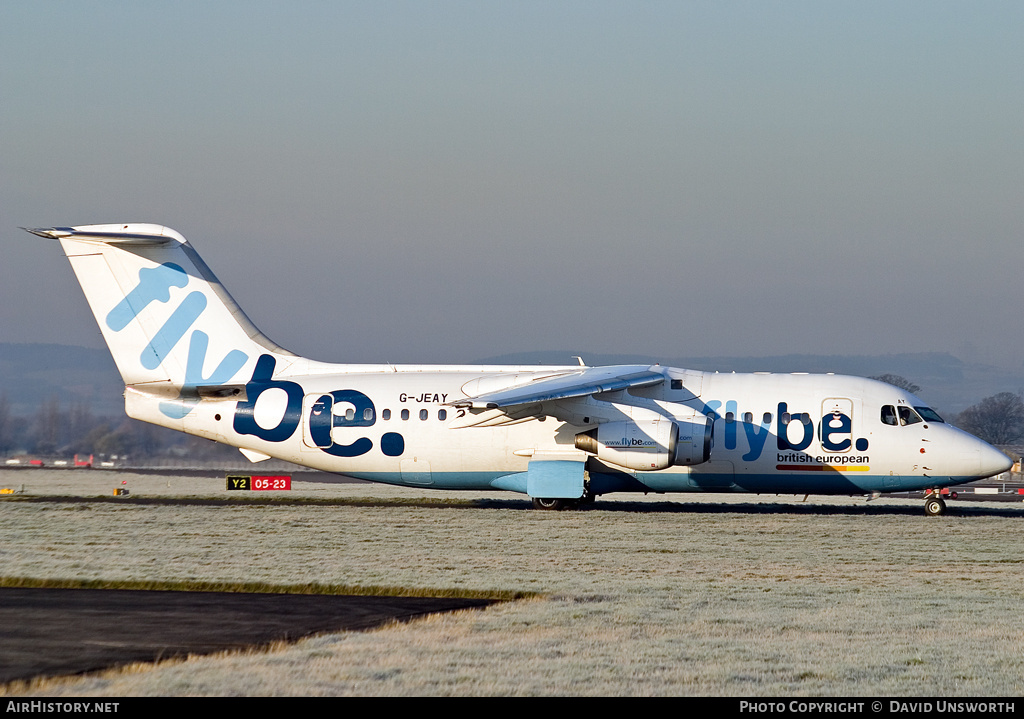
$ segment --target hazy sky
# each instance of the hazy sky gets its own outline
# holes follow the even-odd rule
[[[16,228],[128,221],[164,223],[187,236],[259,328],[292,351],[331,361],[458,362],[514,351],[554,350],[663,356],[949,352],[1020,366],[1024,351],[1021,292],[1024,254],[1024,4],[1017,2],[442,2],[4,2],[0,12],[0,341],[102,345],[97,329],[59,246]]]

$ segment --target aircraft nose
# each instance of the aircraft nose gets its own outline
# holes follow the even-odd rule
[[[1012,460],[1005,454],[986,442],[955,427],[945,426],[941,444],[948,454],[943,455],[946,462],[941,473],[965,478],[965,482],[984,478],[1003,473],[1012,467]]]
[[[1010,457],[994,447],[978,439],[980,458],[980,478],[993,476],[1007,471],[1012,467],[1013,463]]]

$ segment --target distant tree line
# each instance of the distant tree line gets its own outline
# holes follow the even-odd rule
[[[84,402],[75,402],[65,408],[56,396],[43,400],[33,416],[24,417],[13,415],[6,395],[0,395],[0,456],[23,454],[39,456],[67,456],[85,454],[126,456],[143,465],[148,458],[187,457],[201,460],[234,459],[237,452],[235,448],[122,416],[114,418],[95,416]]]
[[[1024,400],[1021,395],[1008,392],[1002,392],[984,399],[960,413],[956,419],[957,426],[994,445],[1007,445],[1017,443],[1024,435]]]

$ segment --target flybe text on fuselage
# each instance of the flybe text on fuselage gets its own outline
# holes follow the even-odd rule
[[[258,361],[251,380],[246,385],[246,400],[237,403],[233,423],[234,430],[240,435],[251,435],[270,442],[284,442],[294,435],[302,420],[305,391],[298,382],[272,379],[276,361],[271,355],[262,355]],[[306,418],[311,443],[325,453],[338,457],[355,457],[365,455],[373,449],[373,441],[366,436],[353,437],[350,443],[335,442],[334,430],[340,428],[361,428],[373,426],[377,420],[376,407],[368,395],[355,389],[340,389],[321,394],[310,403]],[[287,403],[279,422],[273,427],[264,427],[256,421],[255,412],[258,400],[265,391],[282,389],[287,395]],[[397,432],[385,432],[380,439],[380,450],[385,456],[394,457],[404,454],[405,438]],[[335,405],[346,408],[343,413],[337,413]]]
[[[747,450],[741,457],[743,461],[754,462],[761,458],[772,432],[773,423],[775,428],[775,448],[779,452],[778,461],[799,463],[810,461],[804,452],[811,447],[816,435],[820,440],[821,448],[826,452],[845,453],[855,449],[858,453],[867,451],[870,442],[864,437],[854,439],[852,418],[842,411],[831,411],[822,415],[816,429],[809,412],[792,412],[787,401],[778,401],[774,418],[767,412],[755,423],[753,413],[747,413],[750,421],[740,419],[739,403],[735,400],[720,401],[712,400],[705,404],[707,413],[717,420],[723,420],[724,426],[720,436],[725,450],[739,450],[739,428],[741,427]],[[813,460],[831,464],[831,457],[817,456]],[[798,456],[802,459],[783,459],[785,452],[791,457]],[[719,412],[724,406],[725,420]],[[835,462],[841,464],[850,462],[846,460]]]

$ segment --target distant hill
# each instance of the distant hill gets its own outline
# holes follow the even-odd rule
[[[658,358],[642,355],[616,355],[583,353],[583,359],[590,365],[615,364],[660,364],[708,371],[731,372],[831,372],[861,376],[870,376],[888,373],[900,375],[921,386],[920,396],[939,411],[954,414],[986,397],[1002,391],[1018,392],[1024,389],[1024,370],[1010,370],[962,361],[946,353],[913,353],[867,356],[823,355],[794,355],[759,357],[710,357]],[[65,408],[79,402],[86,404],[96,416],[123,416],[123,386],[112,359],[106,350],[54,344],[24,344],[0,343],[0,393],[6,394],[13,415],[27,416],[35,414],[40,400],[57,396]],[[501,355],[474,361],[483,364],[575,364],[572,351],[538,351]]]

